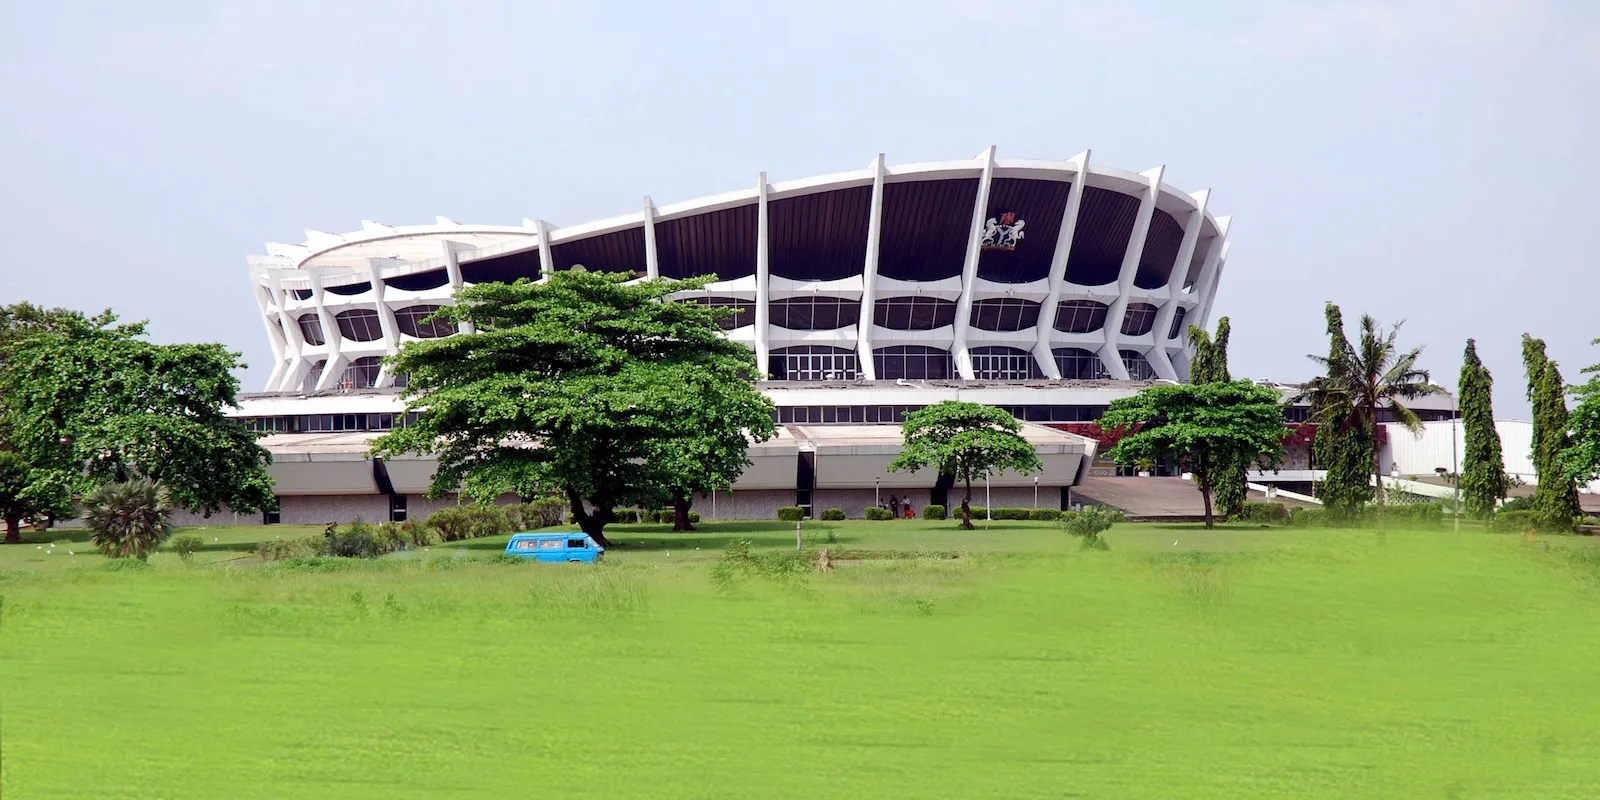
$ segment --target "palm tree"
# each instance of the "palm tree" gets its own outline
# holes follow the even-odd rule
[[[110,558],[137,558],[144,561],[165,540],[170,531],[168,515],[173,507],[166,487],[147,479],[139,478],[130,481],[105,483],[84,499],[86,525],[92,532],[91,542]]]
[[[1430,382],[1429,371],[1416,367],[1423,348],[1401,352],[1396,341],[1402,323],[1396,323],[1387,335],[1370,315],[1362,315],[1358,343],[1344,342],[1342,347],[1336,345],[1328,357],[1314,355],[1308,356],[1323,368],[1325,374],[1306,384],[1298,399],[1309,399],[1319,424],[1333,427],[1342,432],[1360,429],[1369,432],[1372,450],[1372,468],[1380,510],[1385,503],[1380,460],[1381,445],[1376,434],[1377,413],[1380,406],[1389,408],[1395,420],[1415,435],[1423,432],[1422,422],[1403,402],[1444,391]]]

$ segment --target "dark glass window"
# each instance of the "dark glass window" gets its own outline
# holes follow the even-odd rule
[[[1176,309],[1168,335],[1169,340],[1179,338],[1185,329],[1183,325],[1186,314],[1186,309],[1180,306]]]
[[[353,341],[374,341],[382,338],[381,324],[377,312],[369,309],[358,309],[339,313],[335,318],[341,334],[345,339]]]
[[[441,306],[433,305],[419,305],[401,309],[395,312],[398,329],[401,334],[424,339],[448,336],[456,332],[455,325],[447,320],[441,319],[430,321],[427,318],[439,310]]]
[[[390,288],[409,291],[418,291],[432,289],[446,285],[450,281],[446,269],[438,269],[425,272],[385,279],[385,285]]]
[[[302,383],[302,391],[307,392],[314,391],[321,377],[326,364],[326,360],[319,360],[312,364],[305,378]]]
[[[732,330],[753,325],[755,320],[755,302],[736,298],[720,297],[690,297],[683,302],[733,309],[733,313],[721,317],[718,322],[719,326],[724,330]]]
[[[1109,377],[1096,354],[1084,348],[1053,348],[1052,353],[1062,378],[1066,379],[1089,380]]]
[[[1131,380],[1154,380],[1157,376],[1153,367],[1143,353],[1131,350],[1120,350],[1119,353]]]
[[[389,521],[394,522],[405,522],[407,518],[407,496],[402,494],[392,494],[389,498]]]
[[[314,345],[324,345],[326,341],[318,314],[314,313],[307,313],[299,316],[297,321],[303,337],[307,344]]]
[[[371,388],[375,385],[381,365],[381,357],[369,356],[352,360],[341,375],[339,383],[342,388]]]
[[[338,286],[326,286],[324,290],[335,295],[348,296],[356,295],[370,290],[371,286],[370,282],[364,282],[362,283],[350,284]]]
[[[831,330],[858,324],[861,307],[859,301],[836,297],[819,296],[815,297],[800,297],[771,301],[769,306],[770,324],[792,330]]]
[[[881,299],[876,301],[874,308],[874,325],[895,330],[930,330],[954,324],[957,302],[929,297],[907,296]]]
[[[1146,303],[1133,303],[1127,307],[1121,329],[1122,335],[1135,336],[1149,333],[1153,327],[1158,309],[1153,305]]]
[[[971,309],[970,324],[974,327],[982,330],[999,331],[1016,331],[1035,327],[1042,307],[1039,303],[1015,298],[993,298],[975,301]]]
[[[952,378],[955,374],[953,359],[949,352],[938,348],[923,346],[897,346],[876,349],[873,356],[878,379],[883,380],[905,379],[916,380],[940,380]]]
[[[295,299],[304,301],[314,296],[314,291],[311,289],[290,289],[289,292]]]
[[[971,349],[969,353],[972,359],[975,379],[984,380],[1026,380],[1043,378],[1044,376],[1036,361],[1030,352],[1018,348],[998,346],[986,346]]]
[[[1060,303],[1057,308],[1054,326],[1056,330],[1074,333],[1086,333],[1100,330],[1104,325],[1107,308],[1106,304],[1085,300],[1068,300]]]
[[[811,381],[856,380],[859,376],[859,360],[855,351],[838,347],[815,345],[803,345],[772,350],[769,362],[772,380],[789,381]]]

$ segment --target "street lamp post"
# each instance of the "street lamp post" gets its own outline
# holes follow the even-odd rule
[[[1452,408],[1452,425],[1451,434],[1452,456],[1452,476],[1454,507],[1454,531],[1459,534],[1459,526],[1462,509],[1462,502],[1458,459],[1457,452],[1457,434],[1460,428],[1460,415],[1457,406],[1457,399],[1455,394],[1451,394]]]
[[[879,484],[880,478],[875,476],[874,481],[874,505],[875,507],[880,505],[879,496]]]
[[[1038,497],[1039,477],[1034,475],[1033,480],[1033,507],[1036,511],[1038,507]]]

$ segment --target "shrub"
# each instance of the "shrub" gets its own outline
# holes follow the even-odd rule
[[[1097,534],[1082,537],[1080,544],[1080,550],[1107,551],[1110,549],[1108,543]]]
[[[382,552],[383,546],[378,533],[368,524],[358,521],[347,526],[341,530],[335,525],[330,525],[325,533],[321,555],[348,558],[375,558]]]
[[[509,521],[499,507],[486,505],[469,505],[451,507],[438,510],[429,517],[427,524],[438,531],[443,541],[454,541],[498,535],[509,531]]]
[[[385,553],[405,550],[409,544],[409,537],[400,524],[393,522],[385,522],[378,526],[376,537],[380,545],[380,550]]]
[[[846,519],[846,514],[842,509],[836,508],[829,508],[822,512],[820,519],[826,521],[841,521]]]
[[[1246,502],[1239,516],[1239,521],[1266,524],[1289,524],[1291,513],[1288,507],[1280,503],[1264,502]]]
[[[518,510],[520,523],[519,529],[529,530],[560,525],[567,515],[568,509],[567,501],[562,497],[552,495],[539,498],[531,502],[521,504]]]
[[[499,507],[507,522],[508,529],[512,531],[518,531],[525,530],[528,526],[523,525],[523,511],[525,504],[518,502],[504,505]]]
[[[804,508],[797,506],[781,506],[776,509],[777,519],[783,521],[801,521],[804,517]]]
[[[1335,520],[1324,508],[1308,508],[1296,507],[1290,509],[1289,524],[1295,527],[1323,527],[1332,524]]]
[[[1533,508],[1531,497],[1517,497],[1508,499],[1500,505],[1498,511],[1502,512],[1519,511],[1531,511]]]
[[[1056,521],[1060,520],[1062,516],[1062,512],[1057,509],[1043,508],[1036,508],[1030,510],[1028,518],[1035,521]]]
[[[1414,527],[1437,527],[1443,525],[1444,513],[1444,504],[1436,502],[1425,502],[1405,505],[1388,505],[1384,507],[1385,522],[1389,524]],[[1369,507],[1364,510],[1364,515],[1375,515],[1378,511],[1373,507]]]
[[[256,555],[264,561],[282,561],[315,556],[321,553],[324,545],[322,537],[311,536],[288,540],[276,539],[259,543],[256,549]]]
[[[893,515],[891,511],[878,506],[870,506],[865,509],[864,514],[865,519],[878,521],[893,520]]]
[[[687,514],[690,524],[699,523],[701,520],[701,515],[698,511],[690,510]]]
[[[195,552],[203,546],[203,540],[197,535],[181,535],[172,538],[169,542],[169,547],[182,559],[186,562],[190,562]]]
[[[401,532],[406,536],[409,543],[412,547],[427,547],[433,543],[432,533],[426,524],[420,525],[409,519],[400,525]]]
[[[1116,521],[1114,514],[1095,507],[1089,507],[1069,515],[1063,514],[1060,523],[1069,534],[1089,538],[1098,538],[1099,534],[1111,528]]]
[[[1018,521],[1031,519],[1033,509],[1023,508],[995,508],[992,513],[992,519]]]
[[[1576,524],[1585,524],[1582,519],[1566,522],[1558,521],[1554,523],[1541,517],[1537,512],[1530,510],[1519,510],[1505,511],[1497,511],[1491,522],[1491,530],[1502,532],[1524,532],[1535,531],[1549,533],[1571,532]]]
[[[107,558],[134,558],[142,560],[158,548],[170,533],[168,517],[172,504],[166,488],[150,480],[136,479],[131,481],[106,483],[97,488],[84,499],[86,525],[92,533],[91,541]]]
[[[942,520],[947,519],[947,508],[943,505],[938,505],[930,504],[922,507],[921,514],[922,518]]]

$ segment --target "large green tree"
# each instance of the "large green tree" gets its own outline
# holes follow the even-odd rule
[[[1195,357],[1191,364],[1191,384],[1232,381],[1232,377],[1228,366],[1228,345],[1231,333],[1230,319],[1224,316],[1219,320],[1215,336],[1209,336],[1204,330],[1194,326],[1189,327],[1189,339],[1195,351]],[[1215,504],[1222,514],[1232,516],[1242,515],[1247,494],[1247,472],[1250,464],[1242,463],[1234,469],[1217,468],[1214,492]]]
[[[1315,466],[1323,470],[1325,477],[1318,487],[1319,497],[1330,516],[1344,521],[1354,518],[1363,504],[1371,499],[1372,450],[1374,445],[1374,431],[1363,425],[1350,425],[1355,409],[1345,395],[1328,393],[1320,396],[1309,396],[1312,402],[1311,419],[1317,423],[1312,448]],[[1352,349],[1344,329],[1341,308],[1330,302],[1325,305],[1326,330],[1330,341],[1329,355],[1321,363],[1342,365],[1344,354]]]
[[[1504,467],[1501,441],[1495,425],[1492,404],[1492,377],[1477,355],[1474,339],[1468,339],[1459,378],[1459,406],[1463,425],[1464,451],[1458,480],[1466,513],[1481,520],[1493,514],[1497,501],[1505,497],[1509,483]]]
[[[1576,486],[1564,460],[1564,453],[1573,443],[1569,433],[1570,421],[1565,397],[1566,389],[1557,362],[1544,358],[1541,370],[1532,392],[1535,439],[1533,443],[1533,459],[1538,481],[1532,501],[1533,511],[1543,525],[1554,528],[1567,528],[1581,512]],[[1543,353],[1541,341],[1537,349]]]
[[[1583,373],[1591,375],[1586,383],[1573,389],[1578,401],[1570,416],[1571,442],[1561,453],[1561,462],[1570,479],[1578,483],[1586,483],[1600,478],[1600,363],[1584,368]],[[1595,339],[1592,344],[1600,345],[1600,339]]]
[[[964,487],[961,511],[962,528],[972,530],[971,505],[972,483],[1008,469],[1023,474],[1039,472],[1043,467],[1032,445],[1021,436],[1021,424],[1009,413],[994,407],[976,403],[944,401],[906,415],[903,425],[904,444],[901,453],[887,468],[893,472],[913,472],[932,466],[939,474],[954,476]]]
[[[5,523],[4,543],[21,543],[20,526],[23,522],[71,514],[71,489],[63,476],[34,464],[6,440],[4,431],[0,429],[0,517]],[[0,307],[0,370],[8,362],[13,345],[26,336],[49,331],[72,321],[81,321],[84,315],[71,309],[48,309],[24,302]],[[0,395],[0,409],[5,405],[5,398]]]
[[[1206,527],[1213,526],[1213,496],[1219,476],[1236,472],[1240,465],[1258,464],[1267,469],[1281,462],[1284,426],[1280,395],[1275,390],[1243,380],[1184,385],[1155,386],[1112,402],[1099,422],[1103,429],[1119,431],[1121,438],[1108,455],[1121,463],[1164,457],[1174,459],[1192,474],[1203,497]]]
[[[1314,379],[1306,386],[1303,394],[1320,413],[1319,438],[1327,425],[1338,435],[1354,430],[1363,431],[1370,439],[1370,452],[1367,460],[1368,474],[1372,476],[1380,510],[1384,503],[1377,422],[1379,408],[1389,409],[1395,421],[1417,435],[1424,429],[1417,416],[1404,402],[1443,391],[1431,382],[1428,371],[1417,367],[1422,348],[1401,351],[1397,342],[1401,322],[1385,333],[1371,316],[1363,315],[1359,323],[1360,335],[1357,343],[1346,342],[1327,357],[1311,356],[1324,370],[1324,375]]]
[[[665,300],[673,293],[703,287],[712,277],[680,281],[648,280],[630,284],[633,275],[558,271],[541,282],[485,283],[466,289],[438,317],[476,326],[477,334],[410,343],[393,359],[393,369],[410,375],[406,396],[409,411],[420,414],[415,423],[375,441],[375,454],[430,453],[439,459],[430,493],[436,496],[462,491],[475,498],[492,498],[509,491],[524,496],[554,490],[566,496],[579,527],[603,546],[610,545],[603,532],[617,506],[659,501],[667,485],[692,486],[694,475],[673,480],[659,461],[664,442],[685,433],[685,424],[717,425],[721,430],[692,432],[733,448],[742,440],[748,411],[683,420],[686,385],[718,382],[752,406],[760,403],[750,379],[756,369],[750,349],[723,336],[717,321],[726,310]]]
[[[209,514],[226,507],[239,511],[257,510],[272,502],[272,483],[266,469],[271,457],[256,442],[256,435],[224,413],[237,404],[238,383],[231,370],[243,366],[237,355],[218,344],[157,345],[146,340],[144,323],[118,324],[114,314],[106,312],[91,318],[66,312],[8,338],[0,371],[0,442],[26,464],[28,479],[23,493],[36,505],[35,514],[64,515],[64,503],[104,482],[148,478],[167,487],[174,505]]]
[[[694,531],[689,515],[693,495],[731,488],[732,483],[751,464],[747,456],[749,441],[765,441],[775,435],[772,402],[749,385],[744,364],[730,361],[712,364],[709,370],[698,364],[678,367],[662,375],[664,386],[661,413],[676,422],[669,435],[648,440],[645,461],[674,511],[673,531]]]

